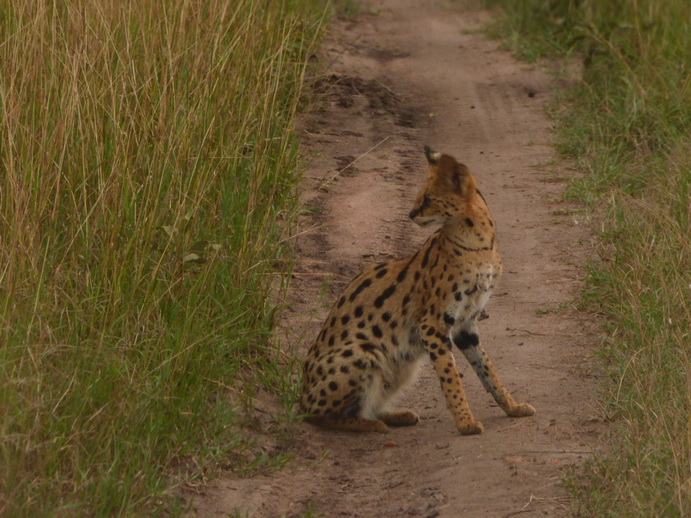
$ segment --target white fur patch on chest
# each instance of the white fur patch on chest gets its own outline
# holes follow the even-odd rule
[[[445,310],[448,314],[458,321],[463,321],[468,319],[473,315],[482,311],[490,296],[498,273],[492,264],[482,264],[473,274],[469,274],[471,282],[461,287],[461,298],[453,297],[450,301]]]
[[[496,275],[496,270],[492,264],[484,264],[477,270],[476,275],[476,285],[479,291],[489,291],[493,288]]]

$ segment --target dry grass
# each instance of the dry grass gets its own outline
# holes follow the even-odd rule
[[[0,1],[0,348],[0,512],[3,516],[128,515],[159,505],[168,483],[166,472],[172,458],[209,459],[239,444],[232,425],[236,416],[224,398],[213,397],[221,386],[232,386],[239,369],[265,352],[273,310],[266,297],[273,260],[286,254],[281,243],[296,208],[292,190],[297,174],[297,147],[290,130],[296,110],[305,66],[324,9],[317,2],[191,1],[177,2],[101,0],[35,1]]]

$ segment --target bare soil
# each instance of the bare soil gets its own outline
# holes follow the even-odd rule
[[[320,97],[303,122],[303,152],[312,158],[301,188],[306,211],[296,240],[298,255],[288,309],[282,324],[282,342],[303,354],[317,334],[331,302],[364,264],[412,254],[428,235],[406,217],[426,173],[423,143],[456,157],[474,172],[496,220],[505,273],[487,308],[490,318],[480,323],[480,333],[504,383],[520,401],[531,403],[538,410],[534,417],[515,419],[504,416],[459,354],[458,358],[471,408],[486,429],[480,436],[460,436],[456,431],[431,364],[400,401],[421,414],[419,426],[393,430],[387,435],[324,431],[299,422],[286,439],[259,433],[257,441],[269,454],[288,454],[292,457],[284,469],[245,477],[225,472],[211,482],[193,502],[190,517],[236,516],[454,517],[569,516],[569,497],[562,483],[566,470],[590,456],[605,425],[595,399],[596,375],[592,355],[598,340],[596,319],[573,308],[581,286],[581,266],[591,245],[578,207],[560,199],[565,186],[574,173],[558,163],[551,145],[553,137],[545,108],[558,81],[541,65],[519,63],[479,31],[490,15],[441,0],[375,0],[356,18],[337,20],[318,54],[328,70],[314,85]],[[273,401],[256,404],[258,422],[268,429]]]

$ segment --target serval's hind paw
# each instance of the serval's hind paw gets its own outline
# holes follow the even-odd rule
[[[381,418],[386,425],[395,427],[408,426],[412,426],[416,425],[419,421],[419,416],[415,413],[411,411],[397,411],[382,415]]]

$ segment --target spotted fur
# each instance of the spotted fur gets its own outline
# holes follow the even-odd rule
[[[421,362],[431,358],[458,431],[463,434],[482,433],[482,424],[474,420],[468,405],[452,351],[452,343],[458,347],[471,365],[483,384],[507,415],[515,417],[532,415],[535,409],[531,405],[517,403],[500,381],[490,360],[480,344],[476,323],[502,271],[492,217],[471,173],[451,156],[440,154],[426,147],[425,152],[429,165],[429,175],[409,215],[420,226],[442,225],[412,257],[369,266],[348,285],[334,306],[304,363],[301,406],[311,422],[325,427],[349,430],[386,432],[389,426],[415,425],[419,417],[411,411],[393,411],[390,407],[395,396],[414,376]]]

